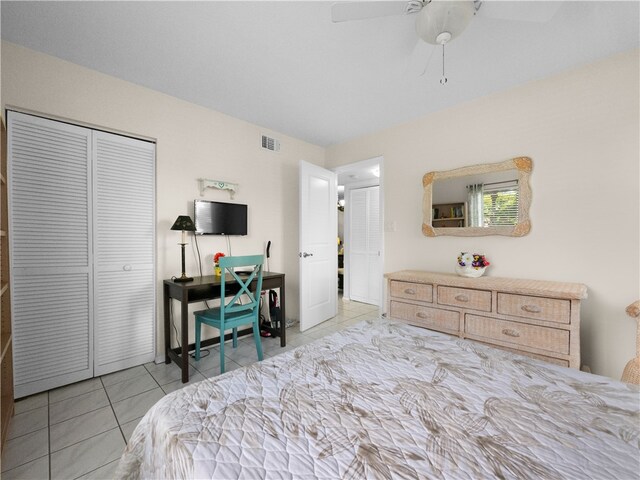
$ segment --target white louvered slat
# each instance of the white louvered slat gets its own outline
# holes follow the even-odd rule
[[[88,199],[90,173],[87,159],[90,147],[90,130],[27,115],[11,112],[10,157],[12,264],[17,274],[20,268],[47,265],[64,265],[70,267],[89,267],[89,207]],[[73,230],[66,229],[69,222],[73,225]]]
[[[359,188],[350,191],[350,241],[352,248],[350,253],[349,282],[349,296],[354,300],[378,305],[380,298],[381,281],[380,262],[380,221],[379,186]]]
[[[367,255],[367,198],[366,189],[355,189],[350,191],[348,207],[350,210],[350,235],[349,242],[351,246],[350,252],[349,275],[349,295],[353,300],[362,301],[367,297]]]
[[[155,144],[100,132],[95,132],[93,145],[96,176],[94,187],[95,218],[94,222],[95,242],[95,269],[96,273],[95,292],[95,374],[100,375],[153,360],[155,356],[155,288],[154,258],[155,198]]]
[[[367,212],[368,218],[368,227],[367,231],[368,245],[368,303],[379,304],[381,297],[381,288],[382,284],[381,280],[380,253],[381,246],[380,241],[381,236],[380,229],[379,186],[369,188],[367,199],[368,208]]]
[[[93,376],[92,311],[89,293],[92,288],[90,254],[91,250],[90,205],[89,197],[91,172],[88,158],[91,147],[91,130],[14,112],[9,112],[9,129],[10,243],[11,247],[14,378],[16,399]]]
[[[149,270],[133,271],[100,272],[96,278],[97,300],[97,315],[99,335],[96,346],[96,369],[111,368],[115,363],[120,367],[121,362],[129,362],[133,360],[135,364],[139,364],[138,357],[145,356],[145,361],[151,361],[154,357],[155,342],[154,329],[154,317],[155,293],[153,279],[153,270]]]

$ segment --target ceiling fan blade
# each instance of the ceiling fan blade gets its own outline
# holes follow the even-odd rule
[[[434,54],[438,49],[437,45],[432,45],[420,40],[418,40],[411,53],[408,59],[406,71],[406,74],[411,78],[422,76],[425,74],[431,61],[434,56]]]
[[[333,3],[331,9],[332,22],[336,23],[348,21],[361,20],[387,16],[401,15],[405,14],[407,7],[407,1],[399,1],[375,1],[371,2],[357,1],[349,1]]]
[[[563,3],[562,1],[515,1],[511,2],[501,1],[488,1],[486,0],[481,2],[478,12],[479,16],[503,20],[539,22],[548,22],[553,18],[561,7]]]

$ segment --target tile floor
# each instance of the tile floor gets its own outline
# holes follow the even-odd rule
[[[17,401],[7,441],[2,455],[1,476],[3,480],[20,479],[36,480],[45,479],[111,479],[122,451],[139,420],[153,404],[166,394],[182,387],[180,369],[174,364],[146,364],[34,395]],[[281,349],[278,338],[263,338],[263,348],[265,359],[323,337],[366,319],[377,316],[377,307],[361,303],[340,301],[337,316],[303,333],[299,332],[297,324],[287,330],[287,346]],[[240,339],[237,350],[225,345],[225,370],[230,371],[255,362],[257,358],[252,338]],[[190,367],[190,383],[219,375],[219,347],[212,347],[209,355],[198,362],[192,359]]]

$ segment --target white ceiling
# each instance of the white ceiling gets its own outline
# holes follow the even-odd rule
[[[479,12],[463,34],[446,47],[447,86],[440,86],[441,52],[433,55],[425,76],[419,76],[412,70],[411,55],[417,40],[414,28],[414,16],[398,16],[340,23],[331,23],[331,2],[296,1],[256,2],[15,2],[1,1],[2,38],[253,123],[322,146],[336,144],[364,134],[380,130],[471,99],[549,75],[639,46],[639,2],[564,2],[549,22],[497,20]],[[526,11],[531,2],[503,2],[505,9]]]

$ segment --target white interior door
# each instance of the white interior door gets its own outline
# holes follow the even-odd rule
[[[300,274],[300,329],[303,331],[337,315],[337,175],[333,172],[301,160],[300,170],[299,268]]]
[[[350,190],[347,208],[350,216],[349,255],[349,299],[369,304],[380,305],[381,293],[381,244],[379,194],[379,186],[360,188]]]
[[[88,159],[91,147],[91,130],[16,112],[8,112],[8,131],[10,246],[13,346],[15,396],[17,398],[93,377],[92,308],[90,293],[92,288],[90,183],[91,171]]]
[[[112,134],[96,131],[93,136],[95,235],[94,271],[95,333],[94,339],[95,353],[95,377],[104,374],[152,361],[155,356],[155,309],[154,254],[155,196],[154,189],[155,167],[155,147],[153,143]]]

